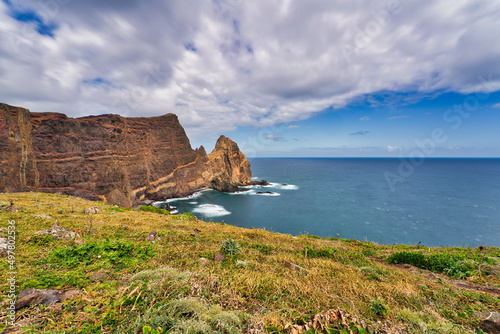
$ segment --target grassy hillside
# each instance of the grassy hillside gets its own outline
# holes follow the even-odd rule
[[[453,248],[428,248],[424,246],[384,246],[354,240],[326,239],[308,235],[294,236],[274,233],[258,229],[243,229],[219,223],[206,223],[198,220],[191,214],[169,215],[151,210],[131,210],[59,195],[26,193],[0,195],[0,227],[7,227],[8,221],[15,220],[17,236],[16,252],[17,292],[30,287],[66,290],[77,289],[80,294],[73,299],[51,306],[36,306],[19,310],[16,317],[27,333],[141,333],[155,330],[176,333],[279,333],[293,325],[305,325],[310,317],[337,308],[344,324],[331,325],[326,333],[339,333],[349,329],[354,333],[378,332],[399,333],[481,333],[478,320],[472,313],[498,311],[500,307],[500,249],[489,247],[475,249]],[[38,231],[49,228],[57,222],[63,227],[80,233],[82,241],[58,241],[51,237],[33,236]],[[0,260],[0,288],[2,296],[0,333],[5,327],[9,264],[4,255]],[[213,262],[214,252],[234,252],[223,262]],[[84,209],[95,206],[100,210],[98,214],[85,214]]]

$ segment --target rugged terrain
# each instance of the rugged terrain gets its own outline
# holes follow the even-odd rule
[[[37,193],[0,194],[0,239],[6,237],[9,231],[16,231],[14,258],[0,254],[0,332],[5,328],[10,289],[14,286],[17,302],[16,321],[26,333],[148,333],[148,326],[160,333],[332,333],[484,333],[489,324],[480,317],[500,310],[500,249],[492,247],[468,248],[433,248],[401,245],[387,246],[367,242],[334,238],[324,239],[307,234],[296,236],[274,233],[258,229],[245,229],[218,223],[201,222],[191,214],[171,215],[152,207],[133,210],[61,195]],[[26,289],[50,289],[50,297],[61,297],[56,304],[39,305],[41,291],[30,301]]]
[[[176,115],[172,114],[148,118],[127,118],[112,114],[79,118],[70,118],[60,113],[33,113],[23,108],[0,104],[0,192],[36,191],[71,195],[93,200],[100,200],[126,207],[130,207],[144,200],[157,200],[188,195],[197,190],[207,187],[222,191],[231,191],[251,180],[250,164],[234,142],[225,136],[220,137],[213,152],[208,155],[203,147],[192,149],[189,140]]]

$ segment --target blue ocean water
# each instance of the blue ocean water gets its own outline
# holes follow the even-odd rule
[[[295,235],[306,233],[326,237],[338,235],[342,238],[372,241],[383,244],[416,244],[420,242],[427,246],[465,246],[476,247],[481,245],[500,246],[500,159],[431,159],[415,162],[397,159],[262,158],[250,160],[252,172],[256,179],[265,179],[273,185],[264,187],[252,187],[247,191],[234,194],[226,194],[213,191],[202,192],[192,197],[170,202],[181,212],[189,211],[206,221],[219,221],[246,228],[258,228]]]

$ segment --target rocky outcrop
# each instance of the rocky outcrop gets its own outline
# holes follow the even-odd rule
[[[130,207],[144,200],[158,200],[185,196],[206,187],[222,191],[235,191],[238,186],[247,184],[251,178],[250,164],[236,144],[227,137],[221,136],[217,142],[215,149],[208,155],[203,147],[193,150],[187,137],[175,114],[146,118],[127,118],[112,114],[79,118],[70,118],[60,113],[32,113],[27,109],[0,104],[0,192],[15,192],[36,191],[71,195],[93,200],[100,200],[126,207]]]

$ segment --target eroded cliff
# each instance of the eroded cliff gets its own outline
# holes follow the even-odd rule
[[[105,200],[113,204],[129,207],[146,199],[155,200],[185,196],[206,187],[222,191],[232,191],[250,182],[251,174],[249,162],[233,141],[224,136],[220,137],[214,150],[208,155],[203,147],[193,150],[185,132],[174,114],[148,118],[127,118],[116,115],[107,115],[72,118],[56,113],[32,113],[27,109],[0,104],[0,192],[36,191],[67,194],[94,200]]]

